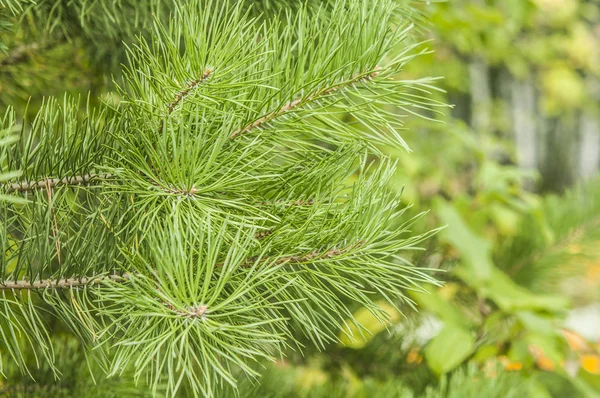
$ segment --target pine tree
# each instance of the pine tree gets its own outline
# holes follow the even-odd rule
[[[356,305],[364,306],[385,324],[387,315],[376,302],[382,297],[394,306],[413,304],[405,291],[421,289],[422,284],[436,283],[427,271],[410,264],[410,253],[434,231],[416,236],[409,230],[415,219],[405,216],[406,208],[387,187],[396,164],[379,150],[382,145],[408,149],[400,134],[405,116],[429,112],[439,105],[427,99],[432,80],[407,81],[396,78],[405,64],[418,54],[418,46],[410,41],[411,22],[409,5],[390,0],[340,0],[291,6],[266,1],[254,7],[242,2],[200,0],[177,2],[148,18],[147,10],[159,10],[157,3],[98,1],[60,3],[5,3],[19,25],[32,21],[20,16],[47,12],[49,29],[66,40],[82,37],[95,43],[127,37],[126,63],[111,95],[100,104],[93,97],[67,95],[45,99],[33,118],[9,108],[1,118],[0,131],[17,134],[17,141],[0,149],[0,181],[2,188],[0,239],[5,256],[0,257],[0,362],[9,387],[16,370],[33,380],[41,367],[58,379],[61,372],[75,372],[62,366],[65,343],[59,338],[76,338],[85,349],[79,360],[89,362],[97,378],[118,377],[149,387],[150,394],[218,396],[225,386],[235,389],[240,377],[258,378],[261,370],[253,365],[311,345],[321,349],[336,341],[339,330],[362,330],[355,320],[353,329],[347,324]],[[0,70],[19,53],[9,50]],[[130,31],[143,31],[135,41]]]

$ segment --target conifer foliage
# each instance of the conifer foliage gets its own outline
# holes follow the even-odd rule
[[[169,19],[156,16],[145,33],[127,48],[127,62],[112,99],[97,107],[84,97],[47,98],[34,118],[24,118],[9,108],[1,118],[0,131],[17,134],[17,141],[0,149],[0,241],[4,255],[0,257],[0,356],[5,373],[16,366],[34,378],[41,363],[60,377],[62,359],[53,344],[55,330],[66,328],[87,347],[86,357],[110,377],[128,375],[136,382],[173,396],[184,389],[194,395],[215,396],[226,384],[235,387],[239,377],[261,375],[253,363],[276,358],[289,349],[302,350],[306,340],[322,349],[335,340],[358,304],[366,307],[385,323],[386,315],[375,302],[382,297],[392,304],[411,303],[405,292],[436,281],[408,261],[409,255],[429,234],[415,236],[397,196],[386,188],[396,166],[379,151],[380,144],[408,149],[400,134],[403,116],[426,112],[438,105],[428,100],[430,80],[407,81],[396,78],[405,63],[417,54],[410,40],[409,6],[390,0],[339,0],[287,8],[266,3],[256,9],[242,2],[195,0],[174,3]]]

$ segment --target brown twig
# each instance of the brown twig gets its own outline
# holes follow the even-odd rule
[[[287,201],[283,200],[271,202],[266,201],[262,202],[259,202],[258,205],[264,206],[268,205],[273,206],[283,206],[292,207],[311,206],[315,203],[315,199],[310,199],[304,200],[300,199],[300,200],[291,201]]]
[[[229,138],[232,140],[239,136],[251,131],[296,108],[310,102],[326,96],[334,92],[357,83],[371,80],[379,74],[379,67],[376,67],[375,70],[369,73],[357,73],[349,80],[340,82],[326,89],[321,89],[314,92],[304,98],[294,100],[286,104],[282,107],[269,113],[257,120],[233,132]]]
[[[273,261],[273,265],[292,264],[298,264],[307,263],[341,256],[354,249],[362,247],[365,243],[364,241],[359,241],[342,248],[333,248],[324,253],[320,251],[316,251],[303,255],[296,255],[280,257]],[[254,266],[258,260],[257,258],[250,258],[242,263],[240,266],[246,268]],[[223,266],[223,264],[219,264],[216,266]]]
[[[104,275],[96,277],[67,278],[57,279],[50,279],[30,281],[26,280],[8,281],[0,282],[0,290],[27,289],[31,290],[36,289],[59,289],[75,287],[80,287],[96,285],[108,280],[120,282],[130,279],[130,274],[124,274],[122,275]]]
[[[62,178],[49,178],[33,182],[27,181],[23,181],[11,184],[4,187],[6,193],[21,192],[33,191],[39,189],[51,189],[60,186],[69,186],[86,185],[98,180],[107,180],[114,176],[110,174],[87,174],[83,175]]]
[[[264,239],[272,235],[273,231],[271,230],[265,230],[257,232],[254,234],[255,239],[260,240]]]
[[[213,69],[206,68],[203,73],[198,76],[198,78],[190,82],[185,88],[178,92],[174,99],[168,105],[167,111],[160,123],[158,130],[159,135],[163,131],[164,127],[164,118],[172,113],[176,107],[183,99],[186,96],[196,87],[200,84],[207,80],[213,71]]]

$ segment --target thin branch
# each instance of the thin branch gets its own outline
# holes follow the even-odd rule
[[[119,282],[125,282],[136,274],[126,274],[120,275],[103,275],[95,277],[68,278],[58,279],[49,279],[32,281],[24,280],[0,282],[0,290],[21,290],[25,289],[29,290],[40,289],[65,289],[75,287],[82,287],[96,285],[108,280]],[[308,254],[299,256],[297,255],[280,257],[273,261],[273,265],[294,264],[303,264],[332,258],[341,256],[353,250],[364,246],[365,241],[360,241],[341,248],[333,248],[324,253],[320,251],[315,251]],[[192,309],[185,316],[203,316],[206,309],[203,305]],[[243,268],[248,268],[253,266],[264,259],[250,258],[239,265]],[[225,265],[221,263],[214,266],[221,267]]]
[[[158,130],[159,135],[163,131],[164,127],[164,118],[172,113],[180,102],[190,93],[190,91],[202,83],[207,80],[213,71],[214,69],[206,68],[203,73],[198,76],[198,78],[190,82],[185,88],[178,92],[174,99],[168,105],[167,111],[160,123]]]
[[[364,246],[365,242],[363,241],[359,241],[342,248],[333,248],[324,253],[318,250],[305,255],[298,255],[286,256],[278,258],[272,263],[276,265],[291,264],[302,264],[341,256],[354,249]],[[253,266],[258,262],[258,258],[250,258],[241,264],[241,267],[247,268]],[[223,264],[218,264],[218,266],[223,266]]]
[[[104,275],[96,277],[67,278],[57,279],[49,279],[32,281],[24,280],[0,282],[0,290],[27,289],[31,290],[36,289],[61,289],[66,288],[90,286],[102,283],[103,281],[110,280],[118,282],[126,281],[130,278],[130,274],[124,274],[122,275]]]
[[[237,130],[231,134],[229,138],[232,140],[239,136],[249,132],[285,114],[290,111],[308,103],[324,97],[334,92],[361,82],[365,82],[371,80],[379,74],[379,67],[376,67],[374,71],[366,74],[362,73],[357,73],[349,80],[340,82],[326,89],[321,89],[314,92],[304,98],[294,100],[286,104],[282,107],[269,113],[257,120]]]
[[[234,139],[239,136],[253,130],[294,109],[328,95],[332,93],[357,83],[371,80],[379,74],[379,67],[376,67],[374,71],[366,74],[362,73],[355,74],[350,80],[337,83],[326,89],[319,90],[302,99],[297,99],[288,103],[281,108],[266,115],[252,123],[238,130],[231,134],[230,139]],[[67,177],[62,179],[56,178],[32,182],[25,181],[11,184],[6,189],[6,193],[19,192],[23,192],[46,188],[50,189],[57,186],[70,185],[85,185],[89,183],[93,180],[105,180],[114,176],[107,174],[100,175],[94,174],[87,174],[80,176]],[[188,84],[184,89],[179,92],[168,106],[166,116],[171,114],[177,106],[189,93],[193,89],[208,79],[212,73],[214,69],[207,68],[199,77]],[[197,192],[197,188],[193,188],[188,192],[177,190],[170,193],[192,195]],[[291,205],[295,206],[312,205],[312,200],[306,201],[297,201]],[[164,118],[163,118],[158,129],[158,133],[162,132],[164,128]]]
[[[256,238],[254,239],[260,240],[264,239],[272,235],[273,231],[274,230],[265,230],[257,232],[254,236]]]
[[[311,206],[315,203],[315,199],[309,199],[305,200],[287,201],[282,200],[273,202],[264,201],[266,202],[259,202],[258,205],[265,206],[281,206],[292,207]]]
[[[86,185],[99,180],[108,180],[114,176],[110,174],[87,174],[83,175],[62,178],[50,178],[32,182],[28,181],[23,181],[4,186],[5,192],[9,193],[16,192],[25,192],[40,189],[51,189],[60,186],[69,186]]]

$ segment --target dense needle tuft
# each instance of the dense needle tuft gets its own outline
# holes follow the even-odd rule
[[[156,17],[149,32],[127,48],[128,60],[114,96],[119,100],[97,109],[82,99],[47,99],[35,117],[19,119],[10,108],[0,121],[0,131],[19,131],[17,142],[0,148],[0,175],[13,169],[1,183],[0,193],[15,200],[0,203],[0,243],[5,254],[0,259],[0,365],[10,360],[27,373],[26,351],[53,368],[56,361],[49,324],[58,320],[88,348],[90,360],[97,360],[109,376],[130,374],[137,383],[147,383],[156,395],[164,386],[167,396],[177,396],[183,389],[197,396],[218,396],[225,384],[235,387],[240,377],[259,378],[260,361],[271,361],[291,349],[301,350],[307,341],[322,349],[337,341],[340,330],[347,330],[355,306],[364,306],[384,323],[388,316],[376,303],[383,298],[395,306],[414,304],[406,294],[436,280],[410,262],[411,253],[432,233],[416,236],[409,231],[416,218],[406,218],[406,207],[388,187],[396,165],[379,152],[381,144],[408,149],[400,134],[405,116],[432,113],[439,104],[428,100],[431,80],[398,80],[404,64],[417,55],[416,46],[408,43],[411,23],[403,9],[393,0],[335,0],[321,6],[310,2],[293,13],[258,14],[244,2],[196,0],[176,4],[167,23]]]

